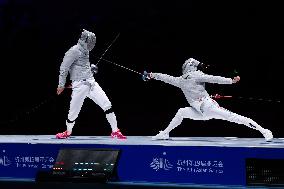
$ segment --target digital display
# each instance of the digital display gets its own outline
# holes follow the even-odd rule
[[[90,173],[104,173],[108,175],[112,174],[117,163],[117,159],[119,154],[119,150],[105,149],[63,149],[59,151],[55,164],[54,163],[53,172],[56,173],[63,172],[75,175]]]

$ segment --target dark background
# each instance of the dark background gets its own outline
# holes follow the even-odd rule
[[[90,56],[91,63],[95,63],[118,33],[121,35],[103,57],[140,72],[148,71],[165,73],[176,76],[181,76],[181,66],[186,59],[193,57],[212,66],[206,73],[228,77],[240,75],[241,81],[235,85],[227,85],[207,84],[209,94],[233,95],[235,98],[217,101],[220,105],[230,110],[253,119],[264,127],[270,129],[276,137],[283,137],[283,128],[280,111],[280,103],[246,99],[248,97],[279,100],[283,84],[282,68],[283,56],[283,43],[282,36],[283,18],[281,6],[272,1],[203,1],[179,0],[173,1],[151,0],[122,0],[62,1],[44,0],[0,0],[0,10],[1,104],[0,134],[43,134],[52,135],[65,129],[65,121],[68,112],[71,91],[67,89],[60,97],[55,94],[58,82],[59,67],[65,52],[76,43],[83,27],[97,34],[97,44]],[[154,135],[167,126],[179,108],[188,106],[182,92],[176,88],[158,81],[144,82],[139,75],[119,68],[101,61],[96,79],[110,99],[117,116],[119,127],[125,135]],[[245,126],[220,120],[196,121],[187,119],[170,134],[174,136],[217,136],[262,137],[259,132],[249,129]],[[92,100],[86,99],[73,132],[74,135],[109,135],[111,131],[103,112]],[[240,100],[236,97],[246,97]]]

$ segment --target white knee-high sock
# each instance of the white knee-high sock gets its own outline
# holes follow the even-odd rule
[[[244,116],[239,115],[234,113],[232,113],[232,117],[231,115],[228,120],[232,122],[235,122],[236,123],[245,125],[250,128],[260,131],[262,134],[265,130],[265,129],[261,127],[261,126],[251,119]]]
[[[254,121],[252,119],[248,118],[249,123],[248,124],[246,123],[245,125],[253,129],[260,131],[262,133],[266,130]]]
[[[75,121],[71,123],[68,123],[68,121],[66,121],[67,131],[68,134],[71,134],[72,132],[72,130],[75,124]]]
[[[112,132],[116,132],[118,129],[117,124],[117,120],[115,115],[113,111],[112,113],[106,114],[106,117],[111,127],[112,131]]]
[[[167,128],[163,131],[166,133],[169,133],[175,128],[182,123],[183,118],[181,116],[179,111],[171,121]]]

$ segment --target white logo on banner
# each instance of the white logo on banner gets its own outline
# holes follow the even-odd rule
[[[7,167],[7,166],[11,165],[11,161],[9,160],[7,156],[3,156],[1,157],[0,158],[0,165]],[[5,152],[5,150],[2,151]]]
[[[170,162],[170,161],[165,158],[160,158],[160,157],[158,158],[153,158],[153,161],[150,163],[150,167],[156,171],[161,170],[165,170],[167,171],[171,169],[172,167],[173,169],[173,165]],[[164,152],[163,155],[166,155],[166,152]]]
[[[167,158],[163,157],[154,157],[150,165],[151,168],[156,171],[162,170],[169,171],[176,171],[181,173],[181,172],[189,174],[199,174],[197,173],[204,174],[224,174],[224,163],[222,160],[202,159],[183,159],[185,158],[179,159],[171,159],[171,163]],[[162,152],[163,156],[165,156],[167,152]]]

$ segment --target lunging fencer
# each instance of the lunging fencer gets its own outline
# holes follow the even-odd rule
[[[171,121],[167,128],[151,138],[159,140],[164,140],[169,139],[169,133],[175,128],[182,123],[183,118],[189,118],[195,120],[203,120],[218,119],[225,120],[239,124],[243,124],[250,128],[257,130],[262,134],[267,141],[271,141],[273,138],[272,132],[269,130],[262,127],[251,119],[237,114],[223,108],[219,106],[217,102],[211,98],[205,89],[205,83],[230,84],[237,83],[240,79],[239,75],[232,79],[218,76],[208,75],[201,71],[205,64],[202,63],[192,58],[187,59],[182,67],[182,76],[178,77],[174,77],[166,74],[156,73],[149,73],[148,77],[152,79],[159,80],[177,87],[181,89],[185,96],[190,106],[191,107],[180,108],[173,119]]]
[[[65,87],[66,79],[69,72],[72,82],[72,93],[69,110],[68,117],[66,121],[67,130],[61,133],[56,134],[56,138],[61,139],[67,138],[72,134],[72,130],[75,124],[75,121],[78,116],[82,106],[85,98],[87,97],[94,101],[98,105],[104,110],[107,119],[110,125],[112,130],[111,134],[111,138],[126,139],[126,138],[120,131],[117,126],[117,121],[116,116],[112,109],[112,105],[105,93],[99,85],[95,80],[92,71],[97,73],[97,66],[91,67],[89,60],[89,53],[94,47],[96,42],[96,38],[95,34],[86,30],[83,30],[77,44],[72,47],[66,52],[62,63],[60,67],[59,82],[57,89],[57,94],[60,95],[63,91]]]

